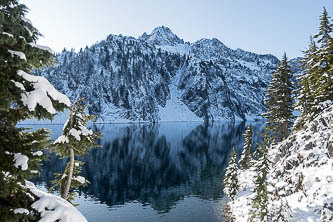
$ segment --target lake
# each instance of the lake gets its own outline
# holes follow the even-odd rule
[[[88,186],[79,190],[74,202],[79,204],[78,208],[87,219],[92,222],[105,222],[109,221],[116,222],[147,222],[166,221],[191,222],[196,221],[213,222],[224,221],[224,206],[227,200],[223,192],[223,177],[232,145],[235,145],[240,155],[244,141],[243,136],[247,123],[234,123],[219,122],[212,124],[208,124],[189,122],[169,122],[171,123],[148,124],[116,124],[94,125],[90,127],[97,131],[103,133],[103,137],[99,142],[103,147],[95,148],[82,159],[86,162],[81,173],[91,182]],[[47,189],[50,185],[54,173],[58,172],[62,173],[65,165],[65,160],[59,159],[53,154],[49,154],[49,160],[44,162],[40,177],[34,180],[38,186]],[[33,129],[43,127],[52,129],[54,139],[61,134],[62,125],[32,125]],[[259,142],[264,125],[259,122],[254,122],[254,143]]]

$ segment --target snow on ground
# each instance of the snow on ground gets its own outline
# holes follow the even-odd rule
[[[87,222],[86,218],[70,203],[63,199],[59,197],[52,194],[47,193],[38,189],[32,182],[26,181],[26,186],[34,195],[38,196],[39,199],[34,202],[31,207],[36,210],[41,214],[41,218],[38,222],[51,222],[55,221],[68,222]],[[22,210],[16,209],[22,212]]]
[[[243,172],[238,177],[240,186],[238,195],[237,196],[234,201],[230,203],[230,209],[233,215],[236,216],[237,220],[235,221],[243,222],[247,222],[249,219],[249,213],[251,209],[251,200],[253,197],[253,193],[254,185],[253,180],[255,175],[254,171],[250,169]]]
[[[188,108],[181,100],[181,91],[177,88],[181,73],[181,70],[179,70],[173,79],[171,84],[170,91],[170,97],[166,102],[166,103],[165,107],[160,106],[159,108],[159,112],[158,116],[160,117],[160,121],[198,121],[202,122],[204,120],[202,119],[197,116],[191,111]]]
[[[275,163],[270,171],[268,181],[276,186],[282,200],[287,202],[290,208],[290,212],[292,216],[290,222],[312,222],[317,221],[324,222],[333,221],[333,158],[333,130],[333,105],[311,122],[306,124],[305,129],[293,132],[288,138],[271,149],[269,154],[271,158]],[[248,220],[254,188],[253,182],[253,171],[242,171],[239,176],[241,187],[240,191],[235,200],[229,203],[232,215],[236,217],[237,222],[244,222]]]

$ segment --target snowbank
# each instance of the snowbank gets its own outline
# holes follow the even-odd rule
[[[87,222],[86,218],[71,204],[65,200],[59,197],[52,194],[47,193],[36,188],[34,184],[26,180],[26,186],[32,193],[36,195],[39,199],[33,203],[31,207],[36,210],[41,214],[41,218],[38,222],[51,222],[55,221],[68,222]],[[16,209],[16,213],[24,213],[25,211],[21,209]]]
[[[269,155],[274,162],[268,177],[268,182],[274,185],[276,190],[282,201],[288,204],[290,209],[287,209],[291,216],[290,222],[317,221],[324,222],[333,221],[333,128],[333,105],[325,110],[317,117],[313,121],[306,123],[304,129],[294,132],[284,141],[271,148]],[[230,212],[237,222],[244,222],[248,220],[250,213],[254,187],[253,180],[253,170],[249,170],[240,172],[239,178],[241,189],[234,201],[229,202]]]

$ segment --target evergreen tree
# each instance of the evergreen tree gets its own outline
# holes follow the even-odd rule
[[[252,136],[253,132],[252,125],[250,124],[244,134],[245,141],[241,157],[239,163],[240,161],[240,168],[244,170],[249,169],[251,160],[252,141]]]
[[[317,51],[317,47],[312,37],[310,37],[310,44],[309,49],[307,49],[304,53],[304,57],[302,61],[301,62],[302,67],[304,71],[303,72],[298,78],[298,85],[296,91],[296,93],[298,101],[295,105],[295,109],[301,112],[305,116],[309,114],[310,108],[314,103],[314,95],[312,94],[313,88],[311,90],[312,84],[310,83],[314,83],[314,80],[310,74],[310,67],[309,63],[317,63],[312,57]]]
[[[281,199],[279,196],[279,199],[273,201],[273,208],[270,213],[271,220],[274,222],[289,222],[292,216],[290,209],[290,207],[285,199]]]
[[[268,132],[266,131],[263,136],[263,143],[259,145],[256,151],[260,157],[256,162],[254,168],[255,166],[256,177],[255,175],[254,181],[255,187],[254,191],[255,195],[254,199],[252,201],[252,205],[251,216],[250,221],[261,221],[265,222],[268,221],[269,214],[268,205],[268,201],[269,199],[267,187],[268,187],[268,181],[267,179],[271,164],[268,154],[268,147],[270,144],[268,136]]]
[[[326,106],[325,102],[333,101],[333,49],[332,28],[332,24],[330,24],[330,18],[327,13],[325,7],[323,13],[320,18],[320,22],[319,33],[316,35],[314,37],[319,45],[318,51],[312,56],[318,63],[314,64],[311,68],[312,73],[317,80],[313,88],[314,89],[315,105],[313,109],[314,114],[316,114],[323,110]]]
[[[82,156],[88,152],[91,148],[99,146],[99,145],[95,143],[96,138],[100,138],[100,134],[86,128],[88,121],[92,120],[96,117],[94,116],[87,115],[83,113],[87,105],[83,105],[83,98],[73,103],[73,104],[70,108],[70,116],[68,120],[65,124],[62,134],[54,143],[53,150],[57,152],[57,154],[63,158],[69,157],[68,162],[65,169],[63,174],[56,174],[57,179],[54,182],[54,186],[50,189],[53,189],[58,186],[61,197],[65,199],[70,201],[74,198],[74,194],[69,192],[72,189],[78,188],[80,185],[84,185],[88,182],[81,176],[79,176],[83,162],[75,160],[75,155]]]
[[[263,116],[267,119],[267,125],[269,130],[271,130],[273,136],[279,141],[281,141],[287,137],[289,133],[290,129],[292,125],[293,113],[293,100],[292,95],[293,91],[293,87],[291,79],[291,74],[290,67],[287,62],[286,54],[284,54],[280,64],[273,75],[271,82],[268,88],[265,100],[265,104],[267,111]]]
[[[231,154],[229,160],[228,167],[226,168],[226,172],[224,178],[224,191],[228,196],[231,199],[229,200],[234,200],[234,198],[237,194],[239,190],[238,177],[237,179],[238,173],[237,157],[236,153],[235,146],[233,146]]]
[[[68,98],[54,89],[54,88],[45,78],[28,74],[32,69],[40,68],[54,63],[54,56],[48,48],[39,46],[35,44],[40,34],[25,17],[27,11],[27,7],[16,0],[2,0],[0,3],[0,213],[2,221],[24,221],[36,219],[37,213],[32,210],[30,206],[33,201],[32,195],[29,190],[25,188],[26,180],[38,175],[42,151],[48,144],[49,136],[49,131],[44,129],[30,132],[16,126],[19,121],[33,117],[39,119],[45,118],[52,119],[58,110],[62,110],[70,105]],[[18,208],[24,208],[29,210],[29,215],[23,214],[14,214],[14,210]]]
[[[320,18],[320,22],[319,33],[315,35],[308,50],[304,52],[304,59],[302,63],[305,73],[301,78],[300,86],[298,91],[299,101],[297,105],[297,108],[302,111],[302,115],[312,119],[330,104],[333,100],[333,53],[332,24],[330,24],[330,18],[325,8]]]
[[[324,6],[322,15],[320,17],[320,22],[319,33],[314,36],[314,38],[316,38],[319,44],[320,42],[322,46],[322,48],[326,48],[329,44],[332,37],[331,35],[332,33],[332,26],[330,23],[330,19],[331,19],[328,15],[326,8]]]

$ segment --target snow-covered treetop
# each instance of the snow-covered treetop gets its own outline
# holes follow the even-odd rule
[[[61,155],[67,155],[70,147],[74,148],[78,154],[85,154],[88,147],[93,147],[98,145],[94,143],[95,139],[99,138],[99,134],[94,132],[86,127],[87,123],[95,118],[95,116],[91,116],[84,113],[86,106],[87,105],[83,105],[83,98],[74,102],[70,108],[71,113],[69,118],[64,125],[63,131],[61,136],[57,138],[54,144],[56,147],[56,151]]]

